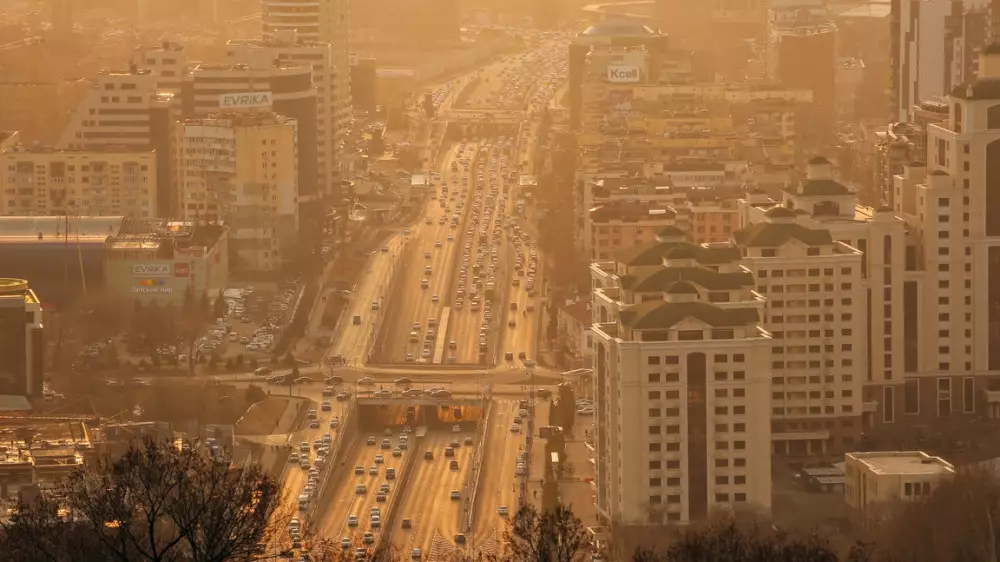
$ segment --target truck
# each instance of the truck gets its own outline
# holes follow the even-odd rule
[[[493,281],[487,281],[485,289],[485,297],[489,300],[493,300],[497,297],[496,290],[496,283]]]

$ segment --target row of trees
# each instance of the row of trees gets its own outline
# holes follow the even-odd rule
[[[204,455],[198,447],[181,448],[170,442],[150,440],[133,444],[117,459],[105,458],[93,467],[76,471],[57,489],[23,497],[19,506],[0,527],[0,559],[11,562],[62,562],[149,561],[238,562],[274,559],[280,555],[272,545],[281,544],[291,513],[280,485],[255,465],[237,468]],[[743,522],[726,519],[681,531],[668,528],[645,530],[646,544],[625,554],[615,552],[612,559],[645,562],[996,562],[1000,543],[1000,482],[992,473],[964,473],[919,500],[891,507],[877,526],[860,540],[834,541],[814,533],[801,534],[776,529],[760,519]],[[504,535],[504,546],[497,552],[485,553],[459,549],[451,556],[454,562],[589,562],[596,549],[591,534],[568,507],[557,502],[548,510],[522,509],[511,519]],[[313,562],[354,561],[354,551],[342,549],[339,541],[318,541],[309,551]],[[369,560],[387,562],[407,559],[388,550],[369,553]]]

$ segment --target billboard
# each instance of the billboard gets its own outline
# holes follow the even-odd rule
[[[632,110],[633,91],[629,90],[613,90],[609,92],[609,102],[612,111],[619,112],[627,112]]]
[[[139,279],[138,285],[132,287],[132,293],[153,294],[168,294],[172,292],[172,288],[166,285],[166,279],[160,278]]]
[[[171,275],[171,266],[164,264],[137,264],[132,266],[132,272],[134,276],[149,277],[165,277]]]
[[[190,264],[183,262],[177,262],[174,264],[173,271],[174,277],[185,278],[190,276]]]
[[[624,66],[616,65],[616,66],[607,66],[607,81],[613,83],[635,83],[639,82],[639,68],[635,66]]]
[[[219,107],[226,109],[259,108],[272,106],[272,92],[248,92],[246,93],[236,93],[222,94],[219,99]]]

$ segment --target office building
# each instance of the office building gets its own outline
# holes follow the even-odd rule
[[[132,64],[137,68],[147,70],[151,73],[156,84],[157,91],[168,92],[176,95],[181,93],[184,77],[188,68],[188,60],[184,47],[180,43],[169,41],[164,41],[157,45],[149,46],[139,46],[134,49],[132,57]]]
[[[284,30],[273,34],[269,40],[231,40],[227,42],[227,55],[230,63],[243,64],[260,69],[267,69],[274,66],[275,61],[312,68],[312,79],[316,92],[316,113],[314,119],[316,131],[316,175],[317,187],[314,194],[319,198],[335,194],[335,187],[339,185],[340,167],[344,154],[336,149],[343,140],[342,131],[338,133],[336,120],[338,99],[337,94],[338,81],[330,43],[300,40],[294,30]]]
[[[0,395],[12,395],[38,397],[42,396],[45,357],[43,324],[41,302],[25,280],[5,278],[0,280]]]
[[[845,478],[844,497],[854,519],[863,526],[875,524],[899,502],[917,501],[932,494],[934,490],[941,482],[951,478],[956,474],[953,465],[939,457],[931,456],[921,451],[887,451],[883,452],[853,452],[845,455]]]
[[[595,410],[596,506],[602,518],[614,524],[686,523],[703,519],[714,509],[751,505],[767,511],[771,500],[771,336],[760,326],[765,299],[754,291],[755,277],[742,265],[740,248],[693,245],[673,231],[652,244],[623,251],[612,261],[591,264],[593,284],[592,328]]]
[[[271,61],[268,65],[250,64],[201,64],[194,67],[185,81],[183,96],[186,116],[194,118],[205,117],[224,111],[257,113],[271,111],[295,120],[298,137],[298,191],[304,201],[313,201],[319,192],[317,135],[319,127],[317,120],[317,93],[312,81],[312,64]],[[238,96],[242,94],[257,94],[245,101]]]
[[[278,269],[286,261],[296,257],[293,251],[299,239],[299,212],[297,164],[297,124],[295,119],[265,111],[252,113],[238,112],[220,113],[206,118],[185,120],[178,125],[176,138],[178,173],[180,180],[178,205],[185,219],[195,221],[221,221],[230,226],[229,241],[235,261],[230,266],[235,271],[269,271]]]
[[[351,126],[352,115],[350,73],[352,50],[353,19],[350,0],[331,0],[317,3],[311,0],[261,0],[263,34],[266,41],[283,32],[295,31],[299,40],[329,44],[333,69],[332,82],[326,85],[335,100],[335,109],[333,114],[335,151],[339,148]]]
[[[106,216],[122,215],[131,218],[146,218],[158,216],[157,158],[153,151],[136,149],[61,150],[26,147],[22,145],[0,146],[0,215],[48,216],[64,214]]]
[[[586,247],[591,260],[604,261],[610,259],[620,251],[638,245],[642,245],[654,241],[663,228],[677,228],[677,213],[667,206],[633,201],[619,201],[596,206],[590,210],[585,221],[590,231],[590,240]],[[690,226],[682,220],[681,231],[686,233]]]

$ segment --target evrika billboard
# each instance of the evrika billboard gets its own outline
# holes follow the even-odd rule
[[[219,99],[219,106],[224,109],[227,108],[260,108],[271,107],[272,103],[272,92],[248,92],[246,93],[236,93],[222,94]]]
[[[639,68],[635,66],[624,66],[616,65],[616,66],[607,66],[607,81],[613,83],[635,83],[639,82]]]
[[[172,269],[170,265],[164,264],[137,264],[132,266],[133,275],[143,277],[165,277],[171,275]]]

